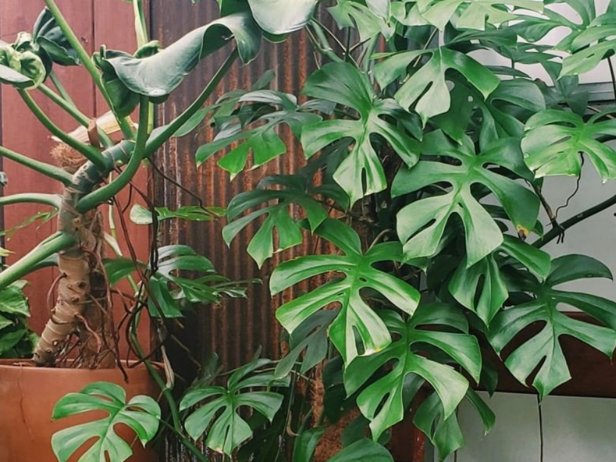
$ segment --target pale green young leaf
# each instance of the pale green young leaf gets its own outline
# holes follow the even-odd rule
[[[500,80],[492,71],[469,56],[460,52],[444,47],[425,51],[431,54],[431,58],[416,72],[404,81],[395,95],[395,99],[403,107],[408,109],[412,107],[421,117],[424,123],[432,117],[447,112],[450,108],[451,101],[450,90],[447,83],[448,78],[447,71],[454,70],[460,74],[486,98],[498,87]],[[381,85],[385,85],[395,76],[406,77],[406,68],[416,57],[418,52],[403,52],[389,56],[376,66],[376,75],[382,79]]]
[[[553,176],[557,175],[580,176],[582,161],[582,153],[589,158],[604,182],[616,178],[616,151],[603,141],[603,137],[616,137],[616,120],[609,118],[602,118],[605,114],[597,114],[586,120],[576,114],[563,110],[549,109],[533,115],[526,123],[526,132],[522,142],[522,148],[527,166],[535,172],[535,177]]]
[[[161,411],[157,402],[149,396],[137,395],[127,402],[125,392],[119,385],[103,382],[97,382],[89,385],[80,392],[67,394],[54,406],[53,418],[58,419],[82,413],[96,411],[106,413],[107,417],[70,427],[55,433],[51,442],[54,453],[60,462],[65,462],[88,441],[96,440],[80,458],[80,462],[112,460],[116,462],[123,462],[129,459],[133,453],[130,443],[121,438],[116,432],[116,426],[121,425],[129,427],[144,446],[153,439],[158,430],[161,415]]]

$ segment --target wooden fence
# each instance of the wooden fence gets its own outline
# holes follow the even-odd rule
[[[92,52],[104,43],[110,48],[132,49],[135,44],[131,4],[120,0],[59,0],[58,4],[86,48]],[[48,132],[27,109],[15,90],[3,84],[0,88],[0,141],[3,145],[41,161],[52,162],[50,152],[53,142]],[[30,31],[39,13],[44,7],[44,0],[0,0],[0,40],[11,43],[19,31]],[[58,66],[56,70],[65,87],[84,114],[92,117],[100,115],[108,110],[102,98],[96,92],[91,80],[83,69],[73,67],[63,68]],[[53,302],[50,290],[54,282],[55,275],[53,269],[42,269],[27,278],[30,283],[26,290],[31,306],[31,326],[39,333],[48,319],[49,309]],[[8,176],[8,185],[2,193],[7,195],[23,192],[60,192],[60,184],[5,159],[0,168]],[[54,232],[55,220],[39,220],[8,235],[4,244],[12,253],[9,262],[31,249],[39,242]],[[50,211],[43,206],[25,205],[4,207],[4,229],[19,228],[32,217]],[[50,101],[35,91],[33,95],[38,103],[57,125],[66,130],[76,127],[76,122]],[[129,232],[140,256],[147,255],[148,228],[129,225]],[[147,172],[143,171],[135,183],[147,190]],[[119,201],[125,203],[128,197],[122,196]]]

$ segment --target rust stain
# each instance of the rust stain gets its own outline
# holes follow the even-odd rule
[[[201,360],[216,352],[225,368],[230,369],[250,359],[258,348],[262,347],[263,355],[274,358],[280,355],[281,329],[274,317],[276,307],[293,296],[309,289],[308,281],[276,297],[271,298],[267,285],[269,275],[277,263],[290,257],[315,252],[332,251],[325,242],[306,239],[302,245],[276,256],[259,270],[246,252],[246,248],[257,227],[253,224],[249,225],[227,249],[221,236],[223,221],[206,223],[181,223],[175,226],[167,222],[161,223],[161,239],[163,243],[185,243],[191,245],[199,252],[210,258],[219,272],[234,280],[262,279],[265,284],[252,286],[248,291],[248,299],[227,300],[219,307],[204,307],[186,321],[192,329],[176,333],[197,358]],[[157,167],[201,198],[206,205],[226,206],[236,194],[253,188],[262,177],[268,174],[292,173],[306,162],[300,148],[288,129],[280,132],[288,147],[288,153],[278,158],[263,168],[247,171],[231,182],[228,175],[216,166],[216,157],[197,170],[194,155],[199,146],[213,139],[215,134],[210,127],[203,126],[195,133],[176,140],[173,144],[162,147],[156,158]],[[248,66],[235,65],[212,97],[211,102],[231,89],[247,88],[269,68],[277,72],[272,88],[298,95],[304,80],[315,67],[314,57],[307,36],[297,32],[284,43],[276,45],[264,42],[264,47],[258,57]],[[173,8],[173,21],[169,21],[169,0],[150,0],[153,38],[160,40],[163,45],[171,43],[187,31],[200,26],[218,17],[216,2],[178,2]],[[176,112],[187,106],[201,90],[210,77],[221,65],[230,50],[223,50],[206,59],[182,85],[158,114],[160,123],[170,120]],[[172,208],[182,204],[196,204],[195,199],[177,187],[154,176],[152,184],[156,204]],[[195,375],[195,364],[184,360],[185,354],[178,349],[176,359],[170,351],[174,364],[180,364],[178,371],[185,379]],[[168,461],[191,461],[180,447],[167,453]]]

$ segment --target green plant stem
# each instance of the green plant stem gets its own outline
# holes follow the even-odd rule
[[[66,186],[69,186],[72,182],[72,176],[63,170],[55,166],[36,160],[24,155],[11,150],[3,146],[0,146],[0,156],[11,160],[53,179],[59,181]]]
[[[199,110],[214,91],[227,72],[239,55],[238,50],[235,49],[212,78],[200,94],[187,109],[166,126],[157,129],[157,133],[153,133],[151,138],[147,143],[145,150],[145,157],[149,157],[175,134],[190,118],[193,114]]]
[[[109,107],[113,112],[121,129],[125,139],[133,139],[134,134],[132,128],[125,118],[120,117],[114,109],[111,99],[104,86],[102,80],[101,75],[93,61],[68,23],[54,0],[45,0],[45,3],[72,47],[73,47],[82,63],[91,76],[95,84],[105,99]]]
[[[57,195],[53,194],[31,193],[22,193],[6,196],[0,196],[0,206],[11,205],[23,203],[34,203],[46,205],[56,208],[60,208],[61,202],[61,197]]]
[[[72,103],[68,101],[60,95],[47,86],[43,84],[36,88],[52,101],[63,109],[77,121],[81,126],[88,127],[90,120],[87,116],[77,109]]]
[[[146,143],[148,135],[149,101],[148,97],[142,95],[140,104],[139,127],[136,143],[125,169],[111,182],[104,186],[88,194],[77,203],[77,210],[81,213],[94,208],[100,204],[109,200],[131,182],[146,156],[145,154]]]
[[[343,62],[343,59],[338,56],[334,51],[331,46],[323,30],[318,22],[312,19],[310,23],[309,22],[310,28],[305,29],[309,32],[309,37],[310,37],[315,47],[319,53],[328,58],[334,62]]]
[[[70,95],[61,82],[59,78],[53,69],[49,72],[49,78],[59,93],[60,93],[61,97],[70,103],[74,106],[76,106],[73,100]]]
[[[616,194],[606,200],[584,211],[579,213],[565,221],[561,223],[559,227],[552,229],[542,237],[533,243],[533,246],[540,248],[544,246],[562,234],[566,230],[586,219],[591,217],[616,204]]]
[[[132,0],[135,23],[135,30],[137,41],[138,48],[144,46],[149,40],[148,36],[148,32],[143,8],[143,4],[142,0]]]
[[[36,103],[26,90],[17,90],[29,109],[46,128],[56,137],[69,146],[81,153],[88,160],[97,166],[98,168],[103,169],[106,167],[104,160],[99,151],[95,148],[89,145],[79,142],[67,134],[52,122]]]
[[[0,288],[4,288],[28,274],[42,261],[61,251],[69,248],[75,244],[75,237],[66,233],[57,233],[44,241],[19,260],[0,273]]]
[[[81,112],[71,101],[67,100],[62,96],[53,91],[52,89],[43,84],[38,87],[41,92],[53,102],[63,109],[81,125],[88,129],[91,119]],[[114,144],[107,134],[101,129],[97,127],[97,132],[105,147],[109,147]]]

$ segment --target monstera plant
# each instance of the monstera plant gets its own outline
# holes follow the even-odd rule
[[[579,177],[584,161],[605,182],[615,179],[616,152],[610,144],[616,135],[614,115],[607,101],[589,103],[588,88],[580,84],[580,75],[612,62],[616,9],[613,2],[553,0],[340,0],[320,3],[304,29],[315,50],[317,68],[307,77],[299,96],[261,88],[238,96],[236,112],[214,113],[211,121],[219,130],[215,140],[197,149],[197,162],[204,162],[220,149],[227,148],[216,163],[232,176],[286,154],[275,129],[288,124],[305,156],[304,168],[263,179],[256,190],[241,193],[230,202],[223,237],[229,243],[253,221],[259,226],[246,249],[259,266],[282,251],[268,284],[273,295],[308,280],[311,289],[288,300],[275,313],[288,335],[288,355],[277,365],[275,377],[298,374],[291,386],[302,390],[302,376],[324,381],[323,418],[306,418],[295,441],[295,460],[310,460],[326,427],[340,418],[340,408],[356,408],[359,416],[350,423],[342,442],[347,445],[368,435],[376,442],[385,443],[392,427],[409,415],[438,449],[441,460],[462,446],[464,441],[456,411],[467,400],[489,431],[495,417],[475,389],[495,390],[496,356],[516,379],[543,398],[572,377],[560,340],[570,336],[611,358],[616,346],[616,302],[596,295],[568,290],[567,283],[588,278],[613,278],[607,266],[586,255],[549,255],[545,245],[564,236],[569,228],[616,204],[616,197],[609,197],[563,222],[553,210],[568,198],[543,195],[544,183],[563,176]],[[330,242],[330,253],[286,259],[286,252],[309,238]],[[562,311],[572,307],[585,313],[573,317]]]
[[[56,455],[64,461],[90,437],[98,440],[86,456],[122,462],[132,453],[112,429],[118,423],[128,424],[143,443],[153,438],[159,421],[176,435],[198,461],[219,452],[226,461],[320,461],[319,442],[330,425],[346,425],[339,452],[330,461],[393,461],[386,447],[391,429],[411,412],[415,424],[436,445],[442,460],[465,442],[455,413],[464,400],[475,408],[487,431],[494,425],[494,415],[475,389],[495,390],[494,367],[487,358],[498,357],[513,376],[543,397],[572,377],[559,339],[571,336],[611,357],[616,347],[616,302],[595,295],[567,290],[560,285],[583,278],[612,278],[608,267],[586,255],[550,256],[544,247],[578,223],[616,204],[614,196],[562,223],[542,191],[547,177],[578,176],[586,159],[605,182],[616,178],[616,153],[608,143],[616,137],[616,121],[608,106],[590,104],[579,76],[608,61],[615,50],[616,6],[599,12],[593,2],[574,0],[246,0],[218,0],[221,17],[166,46],[148,41],[141,1],[134,0],[140,48],[133,54],[103,48],[89,57],[53,0],[48,1],[34,32],[0,48],[0,82],[14,86],[30,109],[64,146],[83,157],[75,172],[45,164],[1,146],[0,155],[58,181],[65,191],[59,196],[29,194],[2,198],[2,203],[36,202],[58,208],[58,232],[0,274],[0,289],[8,290],[31,271],[54,262],[59,266],[58,303],[33,356],[38,365],[54,364],[77,332],[80,346],[97,365],[113,354],[92,349],[91,332],[113,332],[104,316],[96,324],[86,315],[95,291],[127,278],[135,290],[129,325],[135,352],[144,357],[134,330],[144,308],[159,326],[181,315],[186,306],[238,292],[214,272],[208,260],[184,246],[154,248],[149,263],[119,256],[102,264],[103,229],[95,211],[129,185],[141,165],[153,159],[165,141],[195,129],[205,119],[218,129],[217,137],[195,151],[196,164],[216,162],[233,177],[288,153],[278,131],[283,124],[291,129],[307,160],[301,169],[263,178],[257,189],[237,195],[228,206],[223,238],[229,243],[254,221],[259,225],[246,250],[259,266],[281,251],[282,259],[268,281],[273,295],[308,280],[312,289],[285,301],[275,314],[288,335],[288,355],[278,362],[258,358],[223,377],[211,366],[180,400],[147,360],[168,404],[169,418],[146,396],[131,399],[114,384],[97,383],[60,401],[53,414],[58,418],[91,410],[106,410],[110,416],[93,424],[64,430],[52,439]],[[237,58],[248,63],[256,54],[263,37],[276,43],[292,33],[306,33],[315,51],[316,68],[303,83],[302,95],[284,94],[261,81],[251,89],[236,89],[215,102],[208,99]],[[110,107],[120,140],[79,112],[54,79],[54,65],[84,65]],[[156,127],[152,107],[163,103],[199,61],[231,42],[228,58],[188,108],[168,124]],[[38,89],[87,127],[86,142],[60,130],[42,111],[30,94]],[[154,224],[162,219],[209,217],[217,212],[152,207],[135,211],[133,218]],[[310,238],[328,241],[331,252],[287,259],[285,251]],[[322,382],[322,405],[303,401],[307,382]],[[560,309],[574,305],[589,316],[572,318]],[[524,343],[515,340],[523,330],[538,324]],[[542,69],[543,79],[526,73],[530,67]],[[555,45],[548,39],[557,30],[563,36]],[[350,408],[351,419],[339,419]]]
[[[118,338],[123,331],[137,362],[145,364],[172,404],[171,375],[167,384],[151,360],[137,333],[140,320],[148,314],[161,339],[156,351],[169,339],[164,327],[199,303],[217,303],[222,296],[243,296],[244,284],[236,284],[217,274],[211,262],[186,245],[159,245],[155,234],[149,260],[138,261],[127,238],[124,213],[111,211],[107,220],[102,215],[123,190],[135,190],[131,183],[142,166],[152,161],[160,147],[179,131],[184,131],[235,62],[249,63],[258,53],[264,33],[286,33],[300,26],[313,8],[307,3],[302,14],[275,21],[279,30],[264,32],[258,24],[267,25],[266,11],[270,2],[257,2],[251,7],[222,5],[221,17],[193,31],[166,48],[148,38],[143,1],[133,0],[138,49],[129,52],[107,49],[104,45],[90,56],[55,1],[49,0],[30,31],[18,33],[12,43],[0,42],[0,82],[18,93],[27,108],[58,142],[51,155],[56,163],[45,162],[0,145],[0,155],[31,172],[57,181],[58,194],[43,194],[31,191],[0,197],[2,207],[31,202],[50,209],[57,220],[56,231],[25,255],[17,255],[0,272],[0,355],[18,358],[32,350],[32,363],[40,367],[95,369],[118,368],[124,376],[136,364],[123,362]],[[52,414],[55,420],[93,410],[109,413],[104,419],[62,430],[53,437],[52,448],[59,460],[66,461],[82,450],[81,460],[109,460],[120,462],[132,456],[132,447],[114,429],[119,424],[130,427],[144,445],[156,435],[161,419],[160,408],[151,396],[129,397],[118,384],[95,382],[80,392],[74,392],[61,399]],[[204,88],[200,96],[175,119],[160,127],[153,118],[155,106],[162,104],[199,62],[223,48],[229,57]],[[29,311],[23,289],[27,275],[46,266],[56,266],[58,277],[51,286],[37,289],[55,295],[49,321],[37,340],[24,325]],[[57,66],[82,66],[111,111],[100,117],[84,114],[75,103],[56,72]],[[154,223],[164,219],[210,220],[221,214],[220,209],[184,206],[171,210],[150,205],[147,210],[135,203],[130,216],[138,223]],[[34,447],[47,448],[47,442],[20,442],[8,435],[1,443],[0,459],[37,460],[50,457],[27,452]],[[73,118],[80,128],[69,132],[62,130],[39,105],[38,97],[46,97]],[[37,429],[21,428],[4,419],[1,433],[13,426],[14,433],[26,437],[38,434]],[[183,429],[177,418],[172,426],[196,456],[202,456]],[[270,414],[276,411],[277,394],[269,400]],[[7,368],[18,367],[25,370],[23,361],[13,361]],[[46,414],[41,421],[49,420],[52,411],[39,406]],[[20,422],[30,422],[22,408]],[[52,384],[46,392],[55,393],[59,387]],[[124,312],[124,316],[114,322],[114,313]],[[174,419],[180,412],[172,405]],[[249,388],[258,385],[247,378]],[[9,403],[11,396],[3,396],[3,402]],[[59,378],[64,387],[70,380]],[[263,408],[248,400],[258,411]],[[0,373],[0,380],[12,381]],[[231,442],[244,441],[234,436]],[[128,247],[130,255],[121,254]]]

